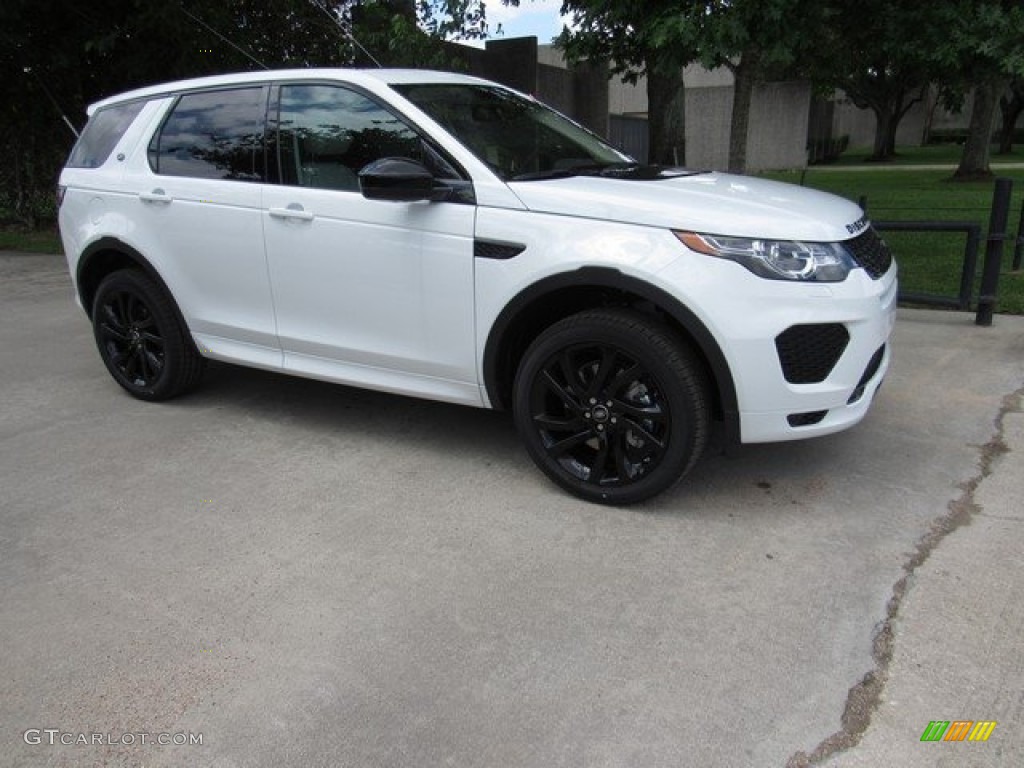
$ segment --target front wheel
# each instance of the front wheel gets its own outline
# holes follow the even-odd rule
[[[609,504],[629,504],[647,499],[669,488],[691,469],[703,450],[707,438],[710,417],[705,372],[689,348],[667,327],[647,316],[625,310],[588,310],[557,322],[541,334],[524,354],[515,380],[513,418],[532,460],[556,483],[585,500]]]

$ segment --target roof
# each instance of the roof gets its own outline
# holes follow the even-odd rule
[[[96,110],[114,103],[172,95],[186,91],[274,81],[315,80],[337,80],[354,84],[369,86],[406,83],[479,83],[486,82],[479,78],[457,73],[412,69],[302,68],[297,69],[254,71],[210,76],[176,81],[148,86],[114,95],[90,105],[88,111],[90,115]]]

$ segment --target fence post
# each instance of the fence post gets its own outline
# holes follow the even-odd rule
[[[1021,269],[1022,255],[1024,255],[1024,203],[1022,201],[1021,212],[1017,229],[1014,253],[1012,264],[1012,269],[1016,271]]]
[[[986,241],[986,250],[976,317],[976,324],[980,326],[991,326],[997,297],[998,284],[1002,263],[1004,244],[1007,238],[1007,230],[1010,202],[1013,184],[1009,178],[996,178],[989,226]]]

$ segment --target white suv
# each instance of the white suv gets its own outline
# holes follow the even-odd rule
[[[767,442],[812,437],[848,428],[864,416],[888,366],[897,290],[892,255],[855,204],[827,194],[753,178],[637,164],[581,127],[525,95],[473,77],[422,71],[302,70],[220,76],[140,89],[98,103],[60,178],[60,227],[78,300],[91,319],[101,357],[115,381],[135,397],[156,401],[177,395],[197,384],[207,358],[379,390],[475,406],[510,409],[531,458],[556,483],[587,500],[623,504],[645,499],[672,485],[694,465],[716,419],[730,442]]]

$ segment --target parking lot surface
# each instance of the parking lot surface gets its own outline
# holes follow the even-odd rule
[[[964,314],[900,310],[890,374],[867,421],[847,433],[813,441],[710,451],[684,483],[652,502],[628,510],[597,507],[564,495],[532,468],[506,415],[378,394],[223,365],[211,365],[201,390],[165,405],[136,402],[117,388],[100,363],[85,315],[74,304],[64,261],[56,257],[0,254],[0,648],[0,766],[645,766],[785,766],[826,759],[835,765],[1021,765],[1024,728],[1021,567],[1024,519],[1017,511],[1024,447],[1019,405],[1024,381],[1024,318],[998,316],[994,328],[976,328]],[[985,744],[921,744],[929,720],[998,720]],[[153,744],[160,735],[201,739],[201,745]]]

